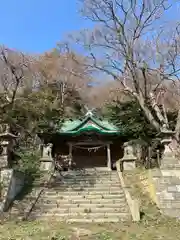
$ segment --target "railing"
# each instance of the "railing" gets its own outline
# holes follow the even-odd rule
[[[139,202],[137,199],[132,199],[132,198],[127,188],[124,180],[123,175],[121,171],[119,162],[117,162],[116,165],[117,171],[121,185],[123,189],[127,202],[128,205],[132,216],[133,221],[140,221],[140,217]]]
[[[36,197],[34,201],[32,203],[28,208],[29,209],[26,209],[25,213],[21,220],[25,221],[28,220],[29,217],[34,208],[40,197],[45,190],[45,189],[48,185],[50,182],[54,173],[54,170],[53,173],[51,172],[49,177],[47,181],[45,182],[43,187],[39,190],[39,192]]]

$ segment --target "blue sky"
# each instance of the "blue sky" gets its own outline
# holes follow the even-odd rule
[[[0,44],[3,44],[11,48],[27,52],[38,53],[43,52],[52,48],[55,47],[56,43],[62,39],[69,32],[75,31],[85,27],[89,26],[89,23],[82,19],[78,12],[78,8],[77,4],[78,0],[6,0],[2,0],[1,3],[0,28]],[[180,11],[180,7],[179,9],[174,8],[170,14],[170,18],[177,16]]]
[[[11,48],[17,49],[22,51],[38,53],[55,47],[56,43],[62,39],[67,33],[81,28],[86,27],[86,21],[82,19],[78,11],[77,0],[4,0],[6,1],[1,0],[0,30],[0,44],[4,44]]]

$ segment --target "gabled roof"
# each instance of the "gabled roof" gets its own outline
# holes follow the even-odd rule
[[[106,134],[108,135],[119,134],[119,129],[111,123],[106,120],[102,120],[94,117],[94,116],[91,111],[88,111],[84,118],[81,120],[68,120],[64,122],[58,132],[61,134],[66,134],[75,135],[87,132],[96,132],[100,134]]]

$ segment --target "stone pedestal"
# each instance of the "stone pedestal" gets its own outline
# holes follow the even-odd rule
[[[133,148],[131,144],[127,142],[125,143],[124,144],[124,155],[122,159],[121,160],[121,171],[126,170],[132,170],[136,168],[136,159],[138,159],[134,156],[133,152]]]
[[[52,160],[48,159],[42,159],[41,157],[40,162],[40,170],[43,171],[50,171],[53,167],[54,164]]]
[[[52,156],[52,146],[54,146],[50,143],[48,144],[44,144],[43,147],[42,156],[40,160],[41,164],[40,165],[40,170],[43,171],[49,171],[53,169],[54,163]]]

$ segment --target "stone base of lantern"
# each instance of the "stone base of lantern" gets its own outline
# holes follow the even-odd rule
[[[54,166],[54,163],[52,159],[46,158],[41,158],[40,161],[40,170],[43,171],[49,171],[53,170]]]
[[[136,159],[122,159],[121,162],[121,167],[122,171],[127,170],[127,171],[132,170],[134,170],[136,167]]]
[[[3,169],[8,167],[8,159],[7,155],[3,155],[5,156],[0,156],[0,169]]]

